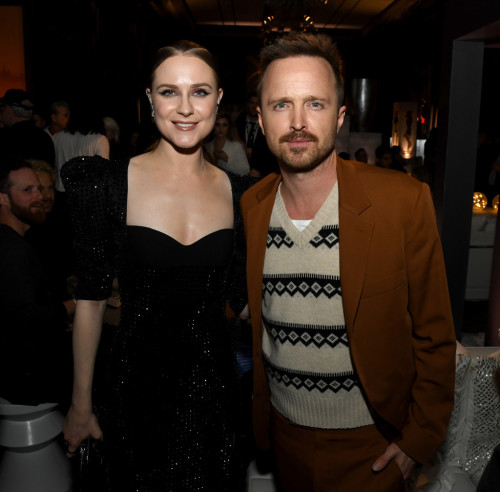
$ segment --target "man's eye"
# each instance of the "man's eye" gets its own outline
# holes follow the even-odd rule
[[[274,109],[278,109],[278,110],[286,108],[286,103],[279,103],[274,106]]]

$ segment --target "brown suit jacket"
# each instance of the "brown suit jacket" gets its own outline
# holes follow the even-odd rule
[[[389,440],[395,440],[406,453],[420,463],[428,461],[444,437],[453,405],[455,358],[456,345],[440,240],[436,226],[433,204],[428,186],[399,172],[384,170],[362,163],[337,158],[337,172],[339,187],[339,228],[340,272],[343,304],[352,360],[376,423]],[[263,269],[269,221],[281,176],[273,173],[244,193],[241,203],[247,241],[247,280],[254,341],[254,431],[257,444],[262,450],[270,446],[269,434],[270,404],[269,389],[262,359],[262,329],[261,314]]]

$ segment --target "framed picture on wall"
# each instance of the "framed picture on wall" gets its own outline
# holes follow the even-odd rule
[[[23,10],[22,6],[16,5],[0,6],[0,98],[9,89],[13,88],[26,90],[26,73],[24,43],[23,14]]]

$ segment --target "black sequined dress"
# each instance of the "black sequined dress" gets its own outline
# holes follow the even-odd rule
[[[234,230],[220,230],[203,238],[192,246],[184,246],[162,233],[148,228],[126,225],[127,176],[128,162],[110,162],[98,157],[73,159],[63,167],[62,174],[75,226],[75,244],[79,275],[79,299],[107,299],[113,278],[118,277],[122,304],[121,323],[114,338],[107,368],[106,399],[98,417],[103,428],[109,487],[113,491],[237,491],[242,476],[235,429],[237,424],[237,376],[232,335],[225,318],[225,300],[229,299],[236,313],[247,303],[244,282],[244,241],[239,210],[239,197],[249,184],[246,180],[229,174],[233,192]]]

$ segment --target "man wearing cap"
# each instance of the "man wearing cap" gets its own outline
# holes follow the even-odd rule
[[[14,156],[23,159],[36,159],[45,161],[54,166],[55,158],[55,154],[53,142],[49,135],[41,129],[37,127],[31,118],[33,109],[33,104],[31,95],[23,90],[19,89],[9,89],[0,100],[0,114],[5,127],[0,133],[0,157]]]

